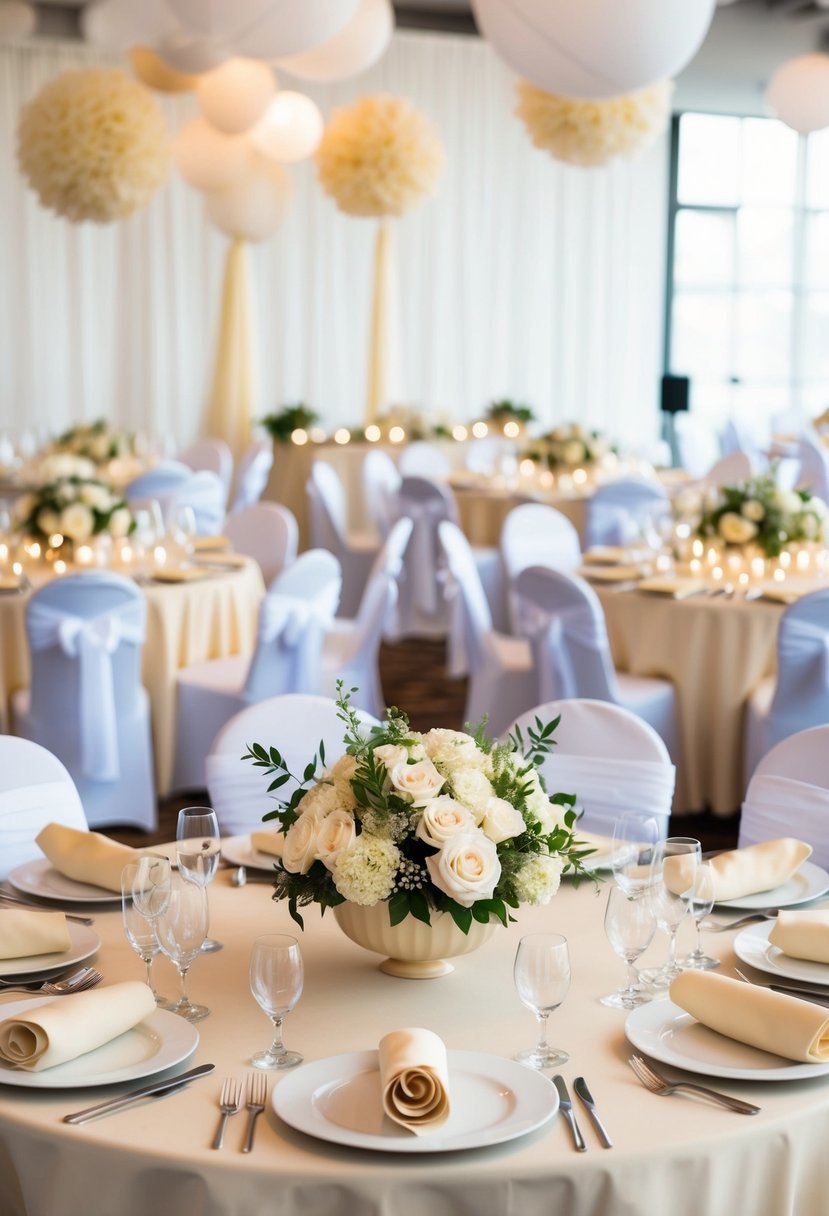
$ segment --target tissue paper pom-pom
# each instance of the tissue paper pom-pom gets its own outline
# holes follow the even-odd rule
[[[334,199],[339,209],[351,215],[377,217],[401,215],[433,192],[445,162],[443,145],[432,125],[404,99],[381,95],[361,99],[351,106],[334,111],[316,154],[320,183]]]
[[[51,81],[22,111],[18,128],[18,159],[20,167],[42,204],[75,223],[87,220],[104,223],[122,219],[148,203],[167,176],[169,161],[168,137],[161,110],[150,93],[119,70],[103,69],[68,70]]]
[[[571,99],[548,93],[525,81],[519,81],[517,87],[519,101],[515,112],[523,120],[534,145],[550,153],[554,158],[570,164],[585,166],[603,165],[618,157],[629,157],[643,150],[665,130],[670,116],[670,101],[673,84],[666,80],[635,93],[594,101]]]

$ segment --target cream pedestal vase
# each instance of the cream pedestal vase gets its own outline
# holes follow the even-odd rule
[[[384,901],[368,908],[348,902],[335,906],[333,912],[338,924],[347,937],[364,948],[389,956],[378,966],[385,974],[411,979],[429,979],[448,974],[455,969],[446,959],[471,952],[485,943],[500,926],[495,919],[484,925],[474,920],[467,935],[462,932],[448,913],[432,912],[429,926],[409,915],[397,925],[390,926],[388,906]]]

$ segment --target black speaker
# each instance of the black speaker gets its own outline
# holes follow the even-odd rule
[[[689,396],[690,382],[688,377],[667,374],[662,377],[661,390],[661,412],[669,414],[674,414],[689,411]]]

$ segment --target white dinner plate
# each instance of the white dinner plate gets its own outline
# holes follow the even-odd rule
[[[558,1093],[548,1077],[513,1061],[484,1053],[449,1050],[448,1057],[450,1080],[451,1116],[441,1128],[419,1137],[388,1119],[383,1112],[377,1051],[354,1052],[312,1062],[285,1076],[274,1089],[272,1100],[276,1113],[290,1127],[329,1142],[378,1151],[406,1153],[444,1152],[489,1146],[527,1134],[551,1119],[558,1109]]]
[[[232,865],[243,866],[270,872],[274,871],[275,856],[253,849],[250,835],[242,835],[223,839],[221,843],[221,851],[223,859]]]
[[[706,1027],[669,1000],[657,1000],[641,1006],[629,1013],[625,1023],[626,1036],[632,1045],[656,1060],[680,1069],[713,1077],[752,1081],[788,1081],[824,1076],[829,1072],[829,1062],[819,1064],[797,1063],[736,1041]]]
[[[17,890],[43,899],[65,903],[106,904],[120,904],[121,895],[101,887],[75,881],[59,873],[46,858],[40,858],[17,867],[8,876],[8,880]]]
[[[749,910],[792,906],[806,902],[824,895],[829,889],[829,872],[812,862],[804,861],[794,875],[785,883],[775,888],[731,900],[718,902],[718,907]]]
[[[775,975],[798,980],[814,984],[827,986],[827,997],[829,997],[829,964],[799,959],[789,956],[768,941],[769,935],[774,926],[775,921],[770,921],[748,927],[738,934],[733,943],[734,951],[741,960],[759,970]]]
[[[121,1083],[158,1074],[188,1058],[199,1044],[199,1033],[186,1019],[168,1011],[156,1010],[148,1018],[111,1041],[66,1063],[38,1072],[12,1068],[0,1060],[0,1084],[33,1089],[83,1088]],[[38,1005],[67,998],[59,997],[37,997],[2,1006],[2,1017],[20,1015]]]
[[[0,978],[6,979],[28,975],[41,975],[53,971],[60,970],[89,958],[100,947],[100,940],[97,934],[87,926],[70,921],[66,921],[70,939],[70,947],[67,951],[35,955],[12,959],[0,960]]]

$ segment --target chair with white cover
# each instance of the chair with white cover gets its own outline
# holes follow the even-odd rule
[[[288,508],[273,502],[257,502],[228,516],[224,526],[224,532],[237,552],[252,558],[260,565],[266,586],[270,585],[279,574],[296,559],[298,546],[298,527],[296,519]]]
[[[168,509],[175,495],[192,476],[192,470],[184,463],[173,460],[166,460],[160,462],[131,481],[126,487],[124,493],[128,504],[153,500],[158,501],[163,517],[166,517]]]
[[[458,597],[469,671],[469,681],[465,714],[466,721],[475,722],[488,714],[490,733],[498,735],[520,714],[538,701],[538,686],[529,643],[524,639],[510,637],[494,629],[490,609],[471,547],[456,523],[445,520],[438,524],[438,533],[452,579],[454,594]]]
[[[670,502],[665,491],[659,483],[639,478],[624,478],[599,486],[587,503],[587,547],[608,545],[614,546],[627,544],[638,539],[662,517],[670,513]]]
[[[695,477],[702,477],[720,455],[720,447],[715,431],[690,413],[684,412],[673,415],[678,451],[682,467]]]
[[[536,566],[525,569],[515,580],[514,589],[521,601],[522,620],[529,622],[535,613],[535,623],[530,638],[538,680],[539,702],[583,698],[614,703],[636,714],[653,727],[663,740],[671,756],[676,758],[678,745],[674,688],[667,679],[616,672],[610,651],[603,608],[594,590],[576,574]]]
[[[367,513],[381,537],[385,539],[396,517],[395,510],[395,499],[401,484],[401,474],[391,457],[381,449],[373,448],[366,454],[362,464],[362,479],[364,500]]]
[[[759,762],[749,783],[741,813],[738,845],[743,847],[791,835],[813,847],[812,862],[829,869],[829,737],[829,723],[797,732],[774,746]]]
[[[195,520],[196,534],[200,536],[213,536],[221,532],[225,517],[226,489],[219,475],[208,470],[201,470],[193,473],[173,494],[167,510],[167,519],[168,527],[174,523],[177,508],[188,507],[192,509]]]
[[[346,617],[352,617],[358,612],[360,600],[373,563],[379,551],[380,545],[377,536],[353,532],[348,529],[346,496],[341,479],[331,464],[317,459],[313,464],[306,488],[309,500],[311,541],[315,547],[327,549],[337,557],[342,569],[342,592],[340,602],[340,614]]]
[[[199,662],[182,669],[177,676],[178,694],[176,748],[173,788],[180,789],[202,788],[205,783],[205,759],[213,739],[225,722],[247,705],[288,692],[319,693],[324,639],[336,611],[340,588],[340,569],[336,557],[324,550],[309,550],[298,558],[274,582],[260,605],[256,646],[252,657],[241,655]]]
[[[512,509],[504,521],[500,537],[500,551],[508,587],[507,595],[512,633],[521,636],[524,631],[521,626],[518,601],[512,590],[512,584],[521,571],[530,566],[541,565],[573,572],[581,565],[582,556],[578,532],[569,519],[553,507],[539,503],[524,503]]]
[[[218,475],[225,489],[225,501],[227,501],[233,476],[233,455],[227,443],[219,438],[200,438],[179,455],[179,460],[195,472],[206,470]]]
[[[636,714],[621,706],[598,700],[577,698],[547,702],[519,717],[517,723],[526,739],[528,729],[539,717],[543,723],[561,718],[554,734],[555,745],[540,767],[548,792],[576,793],[578,808],[585,811],[576,828],[612,837],[614,821],[626,812],[634,811],[654,816],[660,825],[662,838],[667,836],[676,776],[676,771],[664,742],[658,733]]]
[[[267,438],[255,441],[241,456],[237,468],[231,513],[237,512],[258,502],[266,486],[273,463],[273,442]]]
[[[54,822],[82,831],[87,829],[87,823],[77,789],[64,764],[47,749],[30,740],[7,735],[0,735],[0,880],[6,879],[11,871],[26,863],[44,858],[34,839],[47,824]]]
[[[157,823],[149,701],[141,682],[141,656],[145,635],[146,601],[134,582],[114,573],[91,570],[49,582],[30,597],[25,615],[32,662],[31,687],[12,695],[12,714],[15,733],[47,747],[64,763],[75,783],[90,826],[125,823],[153,831]]]
[[[448,478],[451,471],[451,464],[442,450],[435,445],[425,441],[416,441],[408,444],[402,451],[398,463],[399,472],[403,476],[415,476],[440,480]]]
[[[767,677],[753,690],[746,705],[744,740],[746,782],[750,779],[764,755],[783,739],[806,728],[829,723],[829,589],[823,589],[801,598],[786,609],[779,622],[777,638],[776,676]]]
[[[829,451],[818,438],[808,435],[800,435],[797,444],[797,457],[800,463],[798,482],[798,488],[804,488],[825,501],[829,501]]]
[[[716,487],[741,483],[750,479],[753,472],[752,463],[748,454],[740,450],[733,450],[716,461],[702,479],[705,485]]]
[[[269,782],[262,769],[239,759],[253,742],[277,747],[291,773],[301,774],[323,741],[327,766],[333,765],[343,753],[344,724],[339,718],[336,702],[325,697],[303,694],[287,694],[269,698],[244,708],[227,721],[213,741],[206,762],[206,778],[210,804],[215,809],[222,836],[245,834],[269,826],[262,823],[262,816],[275,808],[275,798],[289,799],[297,784],[289,779],[274,796],[267,792]],[[367,729],[380,723],[370,715],[357,710],[357,717]]]
[[[398,597],[398,583],[404,556],[412,531],[412,520],[400,519],[392,528],[370,574],[357,615],[353,620],[337,617],[326,636],[322,667],[322,693],[331,696],[335,695],[337,679],[342,679],[346,688],[357,688],[351,700],[354,705],[379,717],[384,712],[385,704],[378,668],[379,646],[384,633],[395,631],[388,628],[390,615],[395,609]]]

